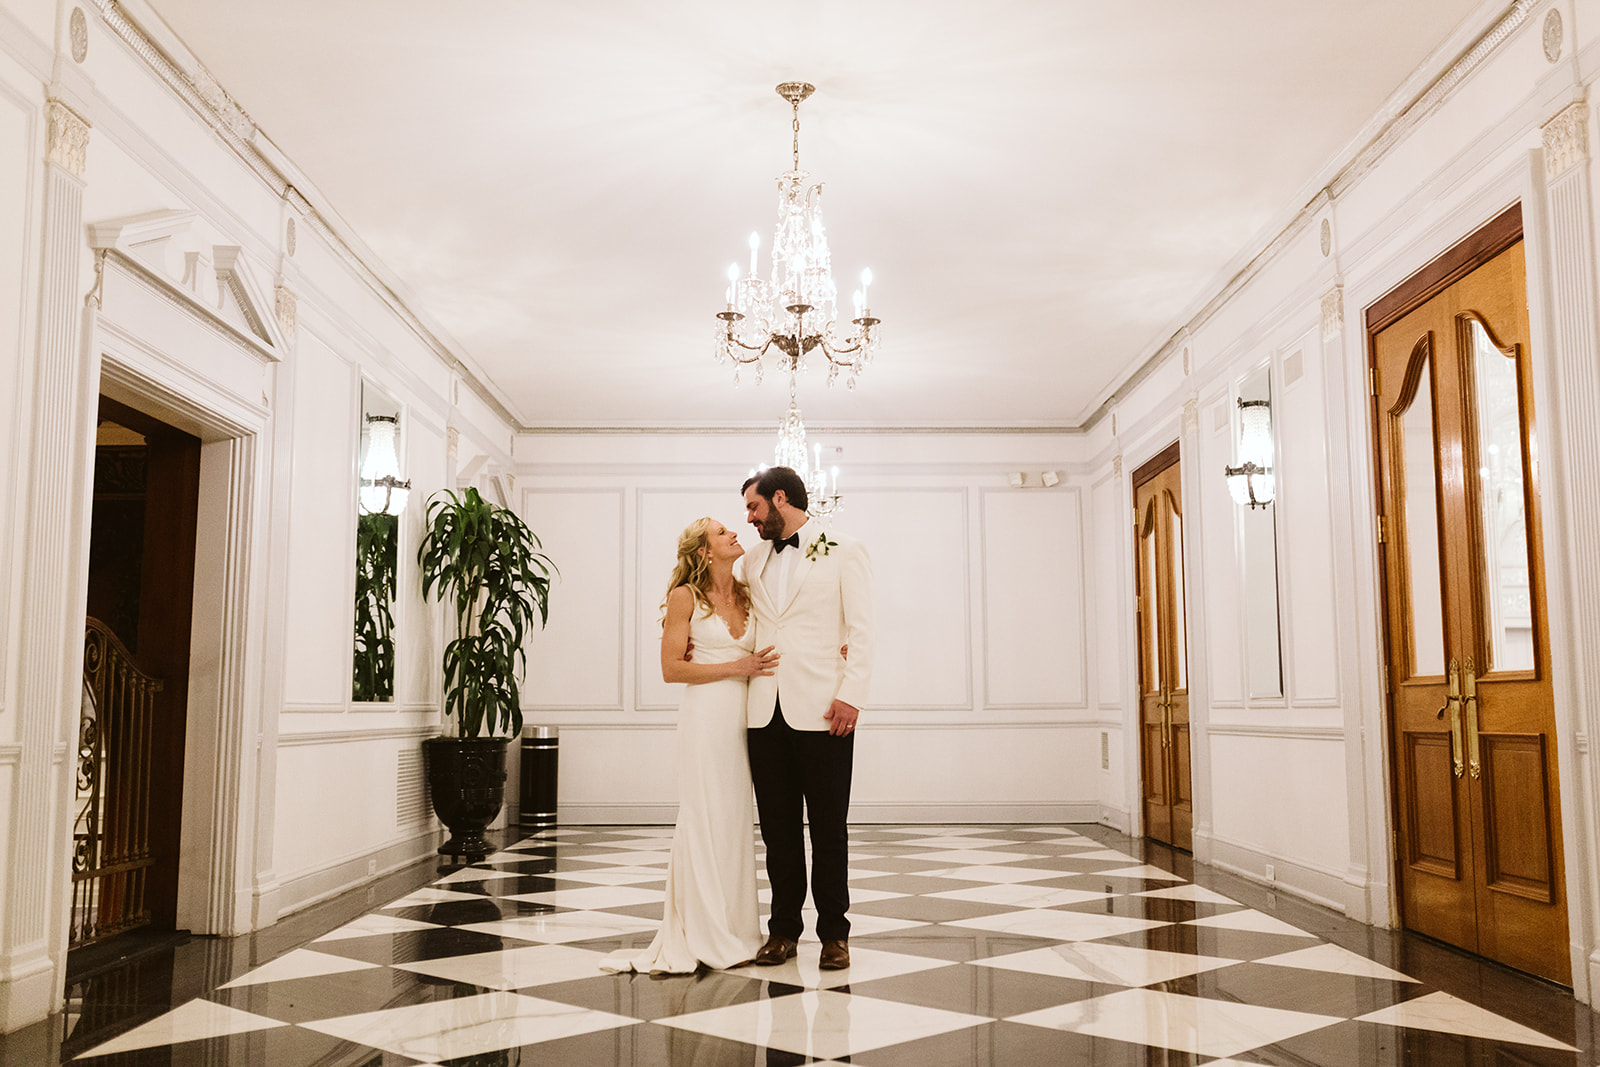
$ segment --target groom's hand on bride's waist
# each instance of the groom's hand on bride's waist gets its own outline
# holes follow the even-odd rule
[[[840,700],[834,699],[828,711],[824,714],[824,718],[829,724],[829,733],[838,736],[847,736],[853,733],[859,713],[856,708]]]

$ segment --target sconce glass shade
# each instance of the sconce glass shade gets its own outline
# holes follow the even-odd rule
[[[1229,490],[1235,502],[1242,506],[1265,508],[1275,499],[1275,477],[1273,469],[1273,446],[1269,400],[1238,400],[1240,410],[1241,430],[1239,450],[1240,466],[1224,467]]]
[[[358,497],[361,510],[368,514],[383,513],[398,515],[404,511],[410,490],[410,480],[400,480],[396,444],[398,421],[396,416],[368,415],[368,446],[360,472]]]

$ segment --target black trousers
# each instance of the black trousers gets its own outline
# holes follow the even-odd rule
[[[796,731],[784,720],[780,702],[769,725],[747,731],[748,751],[772,896],[769,935],[798,940],[803,928],[801,910],[808,890],[803,822],[809,822],[812,855],[811,894],[818,913],[816,935],[821,940],[846,940],[849,934],[848,847],[847,821],[853,761],[853,733],[839,737],[824,731]]]

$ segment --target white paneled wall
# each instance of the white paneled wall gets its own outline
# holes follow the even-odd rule
[[[355,447],[359,436],[356,369],[310,332],[301,338],[297,373],[298,395],[292,431],[298,468],[291,492],[289,538],[293,566],[289,576],[289,615],[297,620],[318,620],[323,624],[290,626],[286,636],[285,701],[288,709],[315,711],[341,709],[349,702],[351,650],[349,641],[330,640],[329,630],[342,620],[347,629],[353,617],[353,565],[355,538],[353,522]]]
[[[1328,473],[1328,430],[1324,413],[1325,399],[1321,385],[1321,342],[1314,336],[1306,335],[1288,351],[1303,361],[1305,370],[1293,383],[1285,383],[1283,374],[1276,375],[1273,396],[1278,449],[1284,471],[1293,471],[1293,478],[1285,478],[1278,506],[1280,567],[1293,612],[1285,615],[1286,690],[1296,706],[1338,705],[1338,661],[1331,651],[1338,646],[1332,575],[1333,544],[1329,510],[1332,505]]]
[[[625,577],[629,570],[624,554],[624,494],[619,488],[596,491],[535,491],[524,494],[525,517],[541,538],[544,551],[560,568],[549,593],[550,614],[558,622],[530,643],[524,706],[539,709],[583,709],[621,711],[623,703]]]
[[[872,557],[877,633],[872,693],[858,738],[853,812],[856,819],[1098,819],[1101,787],[1099,734],[1087,705],[1081,490],[1066,480],[1056,489],[1011,490],[1000,458],[979,474],[954,462],[972,449],[1010,451],[1014,467],[1063,469],[1061,440],[1048,436],[1006,440],[964,435],[931,440],[908,462],[904,437],[866,434],[849,438],[844,510],[824,521],[863,541]],[[519,445],[521,506],[563,573],[551,598],[551,625],[534,640],[524,708],[530,720],[562,727],[560,802],[564,821],[671,820],[675,804],[670,767],[672,728],[680,688],[662,683],[659,666],[660,608],[679,533],[689,522],[706,514],[738,530],[747,548],[757,541],[737,492],[742,473],[711,465],[729,452],[727,441],[666,433],[601,439],[528,434]],[[759,438],[746,451],[765,450]]]
[[[1084,630],[1083,551],[1077,490],[1046,492],[989,490],[982,492],[985,674],[985,703],[992,708],[1082,708],[1086,702]]]
[[[1189,515],[1201,518],[1205,534],[1192,549],[1191,564],[1199,567],[1205,579],[1204,597],[1191,602],[1191,620],[1203,627],[1207,657],[1210,705],[1215,709],[1243,706],[1246,691],[1245,630],[1243,614],[1242,545],[1238,530],[1238,512],[1221,474],[1226,466],[1235,464],[1232,416],[1233,398],[1227,395],[1201,408],[1197,455],[1199,495],[1188,500]]]
[[[967,494],[963,489],[864,491],[852,494],[848,508],[832,523],[866,543],[873,567],[876,629],[872,705],[876,712],[915,715],[936,709],[960,715],[972,711],[974,612],[970,581]]]
[[[1304,895],[1336,908],[1340,906],[1349,830],[1344,800],[1343,738],[1331,730],[1320,736],[1305,736],[1292,731],[1246,731],[1213,724],[1209,732],[1209,758],[1213,769],[1212,846],[1228,864],[1259,875],[1267,863],[1274,864],[1274,877]]]

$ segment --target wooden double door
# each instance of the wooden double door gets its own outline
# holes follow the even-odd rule
[[[1174,444],[1134,472],[1136,579],[1139,663],[1141,782],[1143,818],[1146,836],[1184,850],[1192,850],[1193,817],[1184,582],[1184,526],[1178,444]]]
[[[1571,980],[1543,562],[1523,244],[1515,238],[1499,252],[1480,251],[1449,284],[1446,271],[1429,297],[1371,335],[1376,430],[1400,898],[1404,927],[1563,984]]]

